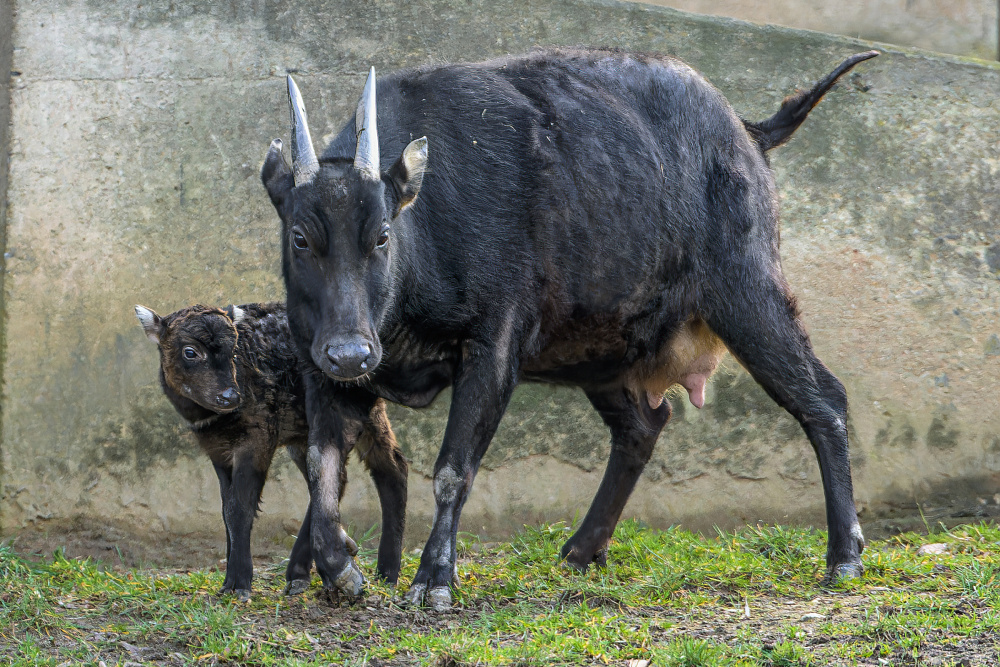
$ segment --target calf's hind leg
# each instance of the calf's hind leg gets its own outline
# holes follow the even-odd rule
[[[628,389],[618,388],[612,390],[587,392],[587,396],[611,431],[611,451],[604,477],[587,514],[577,531],[562,547],[561,555],[572,566],[584,571],[593,561],[604,566],[607,556],[607,548],[614,530],[629,497],[643,469],[650,458],[657,439],[671,413],[670,403],[666,401],[656,408],[651,408],[644,396],[635,397]]]
[[[829,538],[827,554],[827,579],[859,577],[863,570],[860,557],[864,541],[855,508],[848,448],[846,391],[839,381],[814,354],[808,337],[796,313],[795,302],[782,278],[760,267],[743,270],[736,265],[727,279],[719,276],[708,299],[706,322],[753,377],[775,401],[797,419],[805,431],[818,457],[824,490]]]
[[[397,582],[400,569],[407,497],[407,486],[408,464],[399,449],[386,412],[384,399],[377,399],[371,410],[356,449],[370,473],[380,499],[382,518],[381,536],[378,550],[377,573],[380,578],[392,584]]]
[[[284,591],[286,595],[296,595],[307,590],[311,582],[312,555],[310,530],[311,524],[311,503],[304,518],[293,545],[286,570],[286,586]],[[288,446],[287,451],[308,484],[308,472],[306,466],[306,452],[307,442],[300,445]]]

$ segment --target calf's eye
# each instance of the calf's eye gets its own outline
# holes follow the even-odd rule
[[[190,346],[186,346],[183,350],[184,357],[189,360],[196,359],[198,355],[195,349]]]
[[[389,239],[389,227],[384,225],[378,236],[377,241],[376,247],[380,248],[384,247],[387,243]]]
[[[307,250],[309,246],[306,238],[302,234],[298,232],[294,232],[292,240],[295,248],[299,250]]]

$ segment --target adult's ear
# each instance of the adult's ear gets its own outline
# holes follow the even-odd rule
[[[147,336],[153,342],[159,344],[162,327],[162,322],[160,317],[152,310],[142,305],[135,305],[135,313]]]
[[[280,212],[289,194],[294,186],[294,180],[292,170],[285,161],[282,151],[282,143],[280,139],[274,139],[271,143],[261,170],[261,179],[275,208]]]
[[[397,194],[398,200],[396,215],[415,202],[421,188],[423,177],[427,170],[428,152],[428,141],[426,136],[410,142],[403,151],[400,157],[388,171],[388,175]]]

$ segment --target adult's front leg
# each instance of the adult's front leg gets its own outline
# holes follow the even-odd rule
[[[351,542],[341,527],[339,504],[346,484],[346,461],[361,432],[371,406],[375,400],[375,396],[362,389],[339,387],[318,374],[305,374],[306,410],[309,423],[308,447],[306,457],[307,480],[310,494],[309,518],[310,522],[309,533],[312,555],[325,588],[356,596],[361,593],[365,579],[352,556]]]
[[[284,591],[285,595],[296,595],[304,592],[308,589],[311,582],[312,555],[311,536],[312,511],[309,505],[293,545],[286,570],[286,586]],[[306,462],[306,448],[289,447],[290,456],[302,474],[308,485],[308,472]],[[358,552],[357,544],[341,529],[349,555],[356,556]]]
[[[517,378],[517,358],[512,349],[499,349],[493,345],[466,343],[462,362],[457,374],[449,416],[441,451],[435,465],[434,488],[436,511],[430,537],[422,553],[420,565],[405,599],[409,604],[420,605],[426,596],[430,605],[436,609],[447,609],[451,602],[450,587],[456,575],[456,540],[461,510],[471,489],[476,472],[509,402]]]

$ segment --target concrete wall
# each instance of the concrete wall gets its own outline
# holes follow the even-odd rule
[[[6,344],[6,327],[2,325],[7,320],[6,301],[6,293],[4,288],[6,241],[7,235],[9,156],[11,115],[10,110],[10,77],[5,77],[1,73],[10,71],[13,52],[13,9],[9,0],[0,0],[0,200],[2,204],[0,208],[0,267],[4,267],[0,272],[0,385],[2,387]],[[3,444],[0,439],[0,486],[5,476],[4,469]],[[0,402],[0,433],[2,433],[3,416],[6,411],[4,405]],[[0,517],[2,517],[2,505],[0,505]],[[0,528],[4,524],[0,518]]]
[[[837,34],[868,40],[878,40],[894,44],[989,60],[999,60],[997,44],[998,0],[824,0],[642,0],[650,3],[691,12],[736,18],[762,24],[772,24]]]
[[[770,115],[788,92],[825,74],[844,57],[872,45],[834,36],[689,15],[653,6],[585,1],[312,0],[298,3],[240,0],[229,3],[41,0],[17,3],[13,35],[11,156],[4,291],[4,363],[0,521],[5,532],[64,524],[76,517],[110,522],[142,536],[221,530],[215,475],[156,386],[156,354],[131,313],[136,302],[164,312],[195,302],[222,304],[281,298],[276,217],[258,180],[259,166],[272,137],[289,137],[282,76],[295,69],[316,139],[335,132],[352,111],[369,64],[384,72],[404,65],[486,57],[552,44],[590,44],[675,53],[705,74],[750,119]],[[964,495],[994,493],[1000,478],[1000,215],[1000,68],[914,51],[888,49],[830,93],[789,145],[771,154],[783,200],[783,258],[818,352],[849,387],[857,498],[869,512],[941,491]],[[700,412],[675,399],[676,413],[626,511],[654,524],[729,525],[749,520],[821,521],[823,503],[817,465],[801,430],[731,362],[712,384],[708,406]],[[518,389],[464,513],[463,530],[498,532],[532,522],[582,516],[603,472],[609,435],[578,391],[534,386]],[[426,411],[392,410],[400,440],[412,459],[410,535],[423,540],[432,510],[429,474],[442,433],[447,395]],[[295,526],[305,507],[305,487],[282,454],[266,493],[262,535]],[[345,504],[345,518],[364,528],[376,517],[372,485],[356,467]]]

